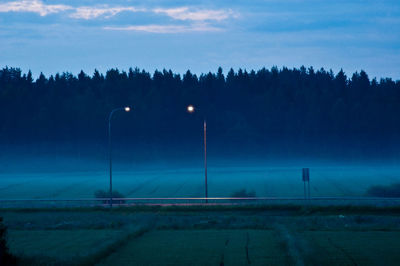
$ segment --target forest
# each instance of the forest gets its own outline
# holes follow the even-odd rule
[[[78,145],[93,143],[107,143],[108,115],[113,108],[129,106],[133,109],[128,113],[116,113],[113,118],[113,141],[122,145],[157,147],[169,146],[190,148],[201,147],[203,119],[207,119],[208,138],[214,151],[229,152],[248,150],[289,151],[295,153],[309,152],[326,153],[358,153],[399,155],[400,117],[400,80],[384,79],[370,79],[365,70],[347,76],[342,69],[337,73],[323,69],[316,70],[302,66],[294,69],[274,67],[248,71],[230,69],[225,75],[221,67],[214,73],[196,75],[188,71],[181,75],[168,70],[156,71],[152,74],[138,68],[130,68],[127,72],[112,68],[104,74],[96,70],[91,74],[81,72],[76,76],[68,72],[47,77],[42,74],[35,80],[31,72],[23,73],[19,68],[5,67],[0,70],[0,143],[4,145],[26,145],[34,143],[62,143]],[[192,104],[197,108],[193,115],[185,111],[188,104]]]

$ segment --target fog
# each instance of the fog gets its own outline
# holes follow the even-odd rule
[[[310,179],[311,197],[353,197],[364,196],[369,187],[375,185],[388,185],[400,182],[400,169],[395,159],[341,160],[337,158],[298,158],[294,157],[280,158],[253,156],[221,156],[211,153],[208,158],[208,197],[230,197],[233,193],[243,189],[255,192],[257,197],[300,197],[304,196],[302,177],[302,167],[310,167]],[[107,153],[77,156],[56,153],[44,155],[18,151],[10,151],[8,156],[3,150],[0,160],[0,199],[60,199],[93,198],[95,190],[109,190],[109,165]],[[201,151],[196,155],[177,158],[160,151],[159,156],[135,161],[136,156],[132,153],[130,157],[115,150],[114,154],[113,167],[113,189],[121,193],[126,197],[203,197],[205,192],[204,177],[204,163]]]

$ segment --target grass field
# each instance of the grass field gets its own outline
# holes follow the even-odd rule
[[[100,265],[232,265],[291,265],[304,263],[306,265],[397,265],[400,261],[400,232],[382,232],[370,231],[364,232],[334,231],[306,231],[299,235],[292,235],[294,244],[284,242],[281,236],[274,231],[258,230],[191,230],[189,231],[160,231],[152,232],[130,242],[119,251],[106,258]]]
[[[285,254],[279,244],[276,240],[273,231],[261,230],[181,230],[179,231],[163,230],[148,233],[137,239],[131,241],[117,252],[106,258],[100,265],[210,265],[284,265],[286,262]]]
[[[307,259],[315,264],[326,265],[328,257],[331,264],[342,265],[398,265],[400,261],[400,232],[370,231],[349,232],[347,231],[309,231],[299,234],[303,239],[312,245],[312,254]],[[324,254],[324,256],[317,255]]]
[[[66,263],[83,260],[81,259],[92,254],[101,249],[106,247],[116,241],[123,236],[124,232],[121,230],[79,230],[9,230],[9,246],[12,252],[17,255],[24,255],[28,257],[35,257],[54,258],[54,261],[60,261]]]
[[[17,209],[0,209],[0,214],[9,230],[8,241],[12,253],[17,255],[21,265],[239,265],[398,265],[400,261],[400,219],[398,207],[344,206],[340,207],[295,205],[283,204],[269,206],[180,206],[166,207],[138,206],[109,210],[101,208],[59,208]],[[107,171],[70,169],[66,171],[62,167],[49,171],[0,171],[0,199],[39,199],[92,198],[97,189],[107,190],[109,181]],[[239,190],[255,191],[258,197],[303,197],[301,167],[250,167],[210,167],[208,173],[209,197],[226,197]],[[204,193],[203,169],[185,168],[173,169],[167,168],[120,171],[117,166],[113,178],[114,189],[129,197],[202,197]],[[322,166],[310,167],[312,196],[363,196],[370,186],[400,183],[400,167],[365,166]]]
[[[203,208],[196,207],[154,208],[117,208],[113,211],[98,209],[18,210],[2,210],[0,214],[9,230],[8,241],[11,252],[18,256],[22,265],[397,265],[400,261],[400,222],[399,209],[373,209],[336,208],[301,209],[292,208],[262,209],[221,207]]]
[[[0,199],[39,199],[86,198],[92,198],[95,191],[100,189],[107,190],[109,185],[109,178],[106,171],[64,171],[60,169],[51,172],[35,172],[31,173],[19,172],[0,173]],[[255,191],[257,196],[264,197],[303,197],[303,184],[301,180],[301,167],[210,167],[208,173],[209,197],[230,197],[233,192],[243,189],[250,191]],[[121,192],[125,197],[204,197],[204,173],[202,168],[197,169],[170,169],[131,171],[115,171],[113,178],[114,189]],[[385,185],[395,183],[400,183],[400,167],[379,167],[356,166],[352,167],[311,167],[311,196],[363,196],[368,188],[373,185]]]

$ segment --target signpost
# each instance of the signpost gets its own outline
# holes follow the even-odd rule
[[[302,171],[302,180],[304,183],[304,198],[306,199],[310,199],[310,184],[309,180],[310,180],[309,168],[303,168]],[[306,181],[308,183],[307,190],[306,187]],[[307,192],[308,189],[308,194]]]

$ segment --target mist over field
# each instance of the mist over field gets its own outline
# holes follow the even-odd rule
[[[300,157],[295,155],[285,157],[268,155],[262,157],[258,154],[232,155],[218,155],[210,151],[208,158],[208,197],[231,197],[234,193],[243,189],[254,192],[259,197],[303,197],[302,167],[310,167],[311,196],[316,197],[354,197],[365,196],[369,187],[376,185],[389,185],[400,182],[400,167],[396,158],[356,159]],[[49,148],[46,152],[13,150],[7,153],[3,148],[0,159],[0,199],[62,199],[93,198],[96,190],[108,191],[109,185],[109,167],[106,148],[100,146],[96,151],[83,150],[81,145],[81,152],[71,152],[71,147],[64,147],[63,151],[49,153]],[[204,197],[204,173],[201,140],[199,146],[198,150],[182,151],[174,151],[173,147],[153,151],[153,154],[141,158],[137,150],[129,149],[113,149],[113,189],[130,198],[141,197]]]

